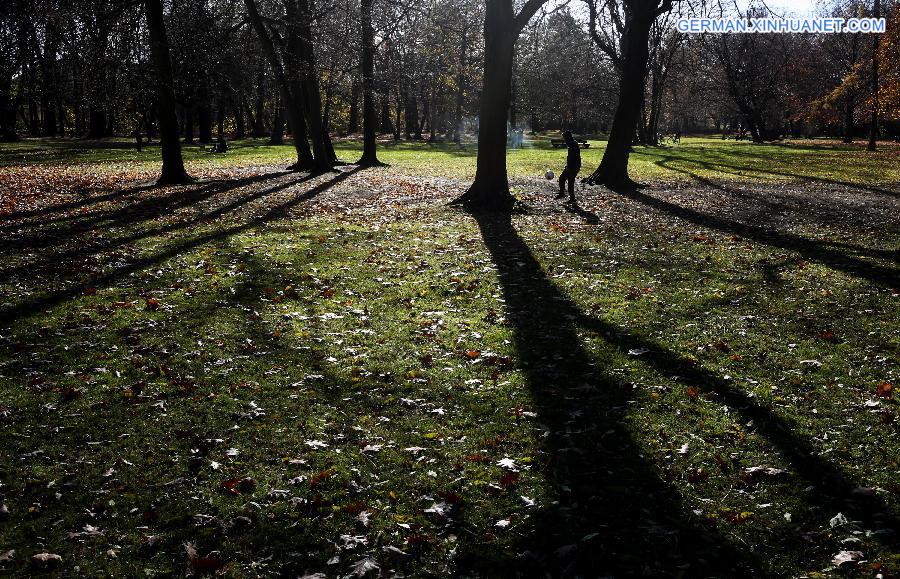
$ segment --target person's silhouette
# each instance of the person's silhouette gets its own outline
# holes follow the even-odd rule
[[[563,136],[568,149],[566,166],[559,179],[559,193],[556,198],[566,197],[566,182],[568,186],[569,201],[574,203],[576,201],[574,191],[575,179],[581,167],[581,160],[580,147],[579,143],[574,140],[570,131],[564,131]]]

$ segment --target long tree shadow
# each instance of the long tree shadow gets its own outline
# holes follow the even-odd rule
[[[773,445],[790,464],[795,474],[814,486],[817,492],[808,499],[825,513],[843,510],[857,519],[878,527],[896,529],[900,528],[900,521],[887,504],[876,495],[855,492],[861,485],[841,469],[821,456],[810,442],[797,435],[795,426],[788,420],[778,415],[724,379],[655,341],[631,333],[602,319],[580,314],[577,323],[582,327],[612,338],[607,341],[623,352],[638,350],[648,352],[641,358],[644,362],[664,374],[705,390],[709,398],[723,403],[747,421],[752,421],[753,427]]]
[[[516,572],[526,575],[628,575],[646,573],[657,576],[692,575],[755,576],[757,567],[714,531],[687,514],[680,498],[641,455],[642,451],[622,419],[631,394],[631,385],[614,377],[607,368],[601,367],[583,345],[577,326],[584,318],[577,305],[551,282],[506,215],[480,214],[475,217],[497,271],[522,370],[545,429],[546,475],[557,493],[557,501],[535,516],[534,532],[523,538],[519,547],[529,555],[517,560]],[[466,546],[460,557],[461,572],[511,574],[509,556],[480,552],[477,546]]]
[[[84,214],[72,214],[59,217],[13,224],[0,227],[0,233],[24,229],[26,232],[8,240],[8,247],[24,246],[31,248],[51,245],[79,234],[100,230],[112,226],[123,226],[147,221],[172,214],[180,209],[192,206],[233,190],[291,174],[283,171],[237,179],[215,180],[202,183],[198,187],[186,190],[178,188],[163,195],[140,200],[123,206]],[[302,181],[312,177],[306,176]]]
[[[762,174],[801,180],[807,182],[818,183],[858,189],[873,193],[891,197],[900,197],[900,191],[872,185],[802,174],[797,172],[783,171],[776,170],[771,167],[772,160],[770,156],[762,153],[741,152],[742,156],[759,159],[760,163],[765,163],[766,166],[755,165],[748,167],[720,161],[709,161],[709,157],[717,154],[708,150],[704,150],[704,156],[707,160],[701,161],[691,157],[669,153],[663,158],[670,161],[676,161],[687,164],[702,166],[707,169],[744,176],[746,171]],[[637,150],[635,154],[642,154]]]
[[[361,169],[354,169],[341,173],[283,202],[270,207],[260,215],[237,225],[213,230],[167,244],[161,249],[145,256],[114,267],[107,271],[90,279],[92,287],[101,288],[114,283],[124,277],[211,242],[238,234],[286,215],[288,210],[297,205],[314,197],[351,176]],[[17,302],[6,305],[0,312],[0,325],[6,325],[36,314],[44,309],[74,298],[84,291],[84,287],[75,280],[71,280],[67,287],[35,295],[29,295]],[[144,236],[139,233],[133,241]],[[123,243],[130,240],[119,240]]]
[[[108,235],[92,239],[90,242],[59,251],[51,251],[34,259],[0,271],[4,275],[18,275],[50,266],[54,266],[60,262],[68,262],[116,249],[146,239],[161,235],[170,234],[210,222],[234,212],[256,200],[264,198],[287,188],[299,185],[309,180],[313,176],[305,176],[297,180],[290,180],[248,193],[212,210],[195,215],[187,219],[155,227],[141,228],[141,226],[163,216],[157,209],[139,216],[134,214],[120,222],[109,222],[108,227],[123,227],[132,226],[136,227],[125,235],[117,236]],[[242,186],[238,184],[231,187],[222,188],[219,192],[226,192]],[[31,248],[28,244],[20,241],[16,244]]]
[[[796,252],[808,259],[855,277],[863,278],[873,283],[891,286],[900,285],[900,269],[870,262],[847,254],[831,247],[828,243],[767,227],[746,223],[725,217],[715,216],[661,199],[634,189],[628,188],[615,191],[627,198],[693,224],[726,233],[740,236],[761,244]]]
[[[682,174],[699,183],[727,194],[731,197],[743,199],[749,205],[756,207],[756,215],[746,218],[745,221],[753,221],[764,222],[763,218],[781,214],[785,209],[785,202],[767,196],[752,194],[739,188],[727,186],[688,170],[679,167],[672,164],[673,157],[669,157],[654,162],[658,166]],[[814,243],[847,249],[859,254],[865,255],[877,259],[889,259],[900,263],[900,250],[895,250],[866,247],[855,244],[828,239],[829,240],[815,240]],[[817,224],[823,219],[817,212],[818,206],[806,204],[801,207],[792,210],[802,209],[804,216],[810,216],[816,219]],[[715,170],[716,164],[698,161],[697,164],[701,165],[708,170]],[[864,222],[864,217],[860,214],[857,218]],[[846,213],[841,217],[846,218]]]

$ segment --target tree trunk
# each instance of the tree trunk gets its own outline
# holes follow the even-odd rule
[[[852,143],[853,139],[854,123],[854,100],[851,95],[846,95],[845,101],[843,131],[843,143]]]
[[[456,202],[472,208],[510,209],[515,201],[509,190],[506,165],[507,121],[511,95],[512,64],[514,44],[517,36],[514,23],[515,18],[511,0],[487,0],[484,28],[485,51],[483,80],[479,116],[477,164],[475,179],[469,189]]]
[[[629,177],[627,169],[633,135],[643,99],[644,82],[649,54],[648,44],[650,28],[654,19],[653,13],[648,7],[641,10],[634,10],[628,15],[622,40],[624,56],[619,85],[619,98],[607,144],[601,163],[595,171],[586,181],[591,184],[604,184],[612,187],[633,186],[634,184]]]
[[[189,144],[194,144],[194,108],[192,104],[183,105],[183,117],[182,121],[183,125],[183,129],[184,143]]]
[[[878,60],[879,38],[879,34],[872,34],[872,41],[871,87],[872,95],[872,106],[867,149],[875,152],[878,129],[879,87],[878,70]],[[873,18],[880,18],[880,0],[874,0]]]
[[[375,55],[374,36],[374,31],[372,23],[372,8],[373,0],[361,0],[361,24],[362,46],[361,62],[362,68],[363,100],[363,152],[358,164],[362,166],[370,166],[379,164],[377,157],[376,132],[377,115],[374,97],[374,59]]]
[[[356,80],[353,80],[351,87],[347,132],[349,134],[354,134],[359,132],[359,109],[358,104],[360,91],[359,84]]]
[[[0,80],[0,141],[5,142],[10,142],[18,140],[16,132],[16,109],[15,100],[12,94],[12,79],[4,73],[3,77]]]
[[[455,115],[454,120],[453,139],[458,145],[461,141],[462,112],[464,101],[465,69],[467,65],[467,56],[468,40],[467,36],[468,28],[466,25],[462,30],[460,43],[459,68],[457,72],[456,87]]]
[[[284,119],[283,108],[279,99],[276,98],[274,106],[272,127],[272,131],[270,137],[269,144],[274,145],[282,145],[284,142]]]
[[[251,132],[251,136],[258,138],[265,136],[264,116],[265,82],[265,76],[261,68],[258,74],[257,81],[257,87],[255,103],[255,114],[253,118],[253,127]]]
[[[405,122],[404,129],[406,140],[411,140],[413,135],[415,132],[415,126],[418,120],[417,118],[418,114],[414,110],[416,106],[414,94],[408,89],[404,91],[403,97]]]
[[[210,106],[205,100],[201,100],[201,103],[198,109],[198,142],[201,144],[209,144],[212,140],[212,116]]]
[[[235,118],[235,139],[244,139],[246,136],[246,129],[244,113],[243,112],[244,108],[243,104],[244,96],[242,92],[238,95],[233,95],[230,105],[230,107]]]
[[[92,107],[89,112],[89,122],[87,138],[92,139],[98,139],[105,136],[107,127],[106,120],[106,111],[101,108]]]
[[[309,134],[309,140],[312,146],[313,160],[313,169],[317,171],[331,170],[334,166],[335,158],[328,133],[322,122],[322,107],[318,72],[312,39],[313,35],[311,26],[312,14],[311,0],[299,0],[295,3],[291,0],[285,5],[288,7],[287,18],[296,24],[297,32],[297,47],[300,60],[300,85],[303,95],[297,99],[301,102]]]
[[[400,141],[401,121],[401,116],[403,108],[403,98],[399,89],[398,88],[397,94],[395,112],[394,135],[394,141]]]
[[[298,160],[291,168],[297,169],[312,169],[314,164],[313,154],[310,150],[308,141],[304,138],[306,131],[302,107],[298,101],[302,95],[293,94],[291,80],[284,69],[258,10],[255,0],[245,0],[245,4],[251,24],[256,31],[261,45],[275,77],[281,98],[281,106],[276,110],[280,113],[286,113],[288,124],[292,134]],[[277,140],[283,132],[283,121],[276,118],[273,122],[273,141]],[[288,58],[289,64],[293,55],[289,53]],[[276,139],[276,129],[279,135]]]
[[[394,129],[391,117],[390,108],[389,96],[386,92],[382,94],[380,101],[381,108],[380,121],[380,133],[394,133]]]
[[[157,74],[157,95],[158,115],[163,165],[158,184],[173,184],[186,183],[192,180],[185,171],[179,140],[172,70],[168,43],[163,16],[162,0],[146,0],[144,1],[152,54]]]

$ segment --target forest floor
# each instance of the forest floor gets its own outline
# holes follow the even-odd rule
[[[533,575],[764,576],[896,576],[900,571],[900,396],[900,147],[869,155],[861,147],[809,141],[765,146],[691,138],[680,146],[636,149],[633,175],[649,186],[634,193],[579,187],[576,207],[553,200],[555,183],[539,178],[545,168],[560,170],[566,152],[539,146],[510,153],[513,190],[531,209],[515,216],[471,215],[446,205],[464,190],[475,160],[471,148],[385,145],[386,168],[342,171],[313,177],[284,170],[292,149],[249,142],[222,157],[188,150],[193,186],[153,188],[156,149],[137,155],[124,144],[29,141],[0,148],[0,570],[94,576],[197,574],[368,576]],[[586,171],[600,158],[602,142],[584,152]],[[339,154],[353,160],[357,143],[341,142]]]

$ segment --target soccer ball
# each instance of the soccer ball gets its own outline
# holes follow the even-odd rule
[[[554,177],[554,173],[553,171],[548,169],[545,173],[545,178],[548,180],[552,180]]]

